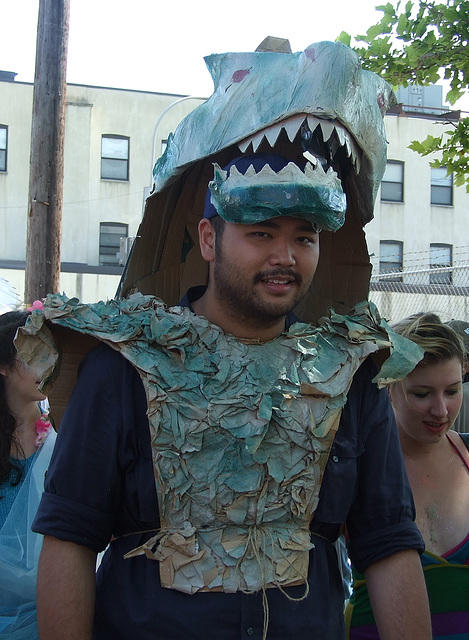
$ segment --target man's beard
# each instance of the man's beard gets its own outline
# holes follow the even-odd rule
[[[245,273],[236,267],[227,263],[225,259],[219,256],[214,265],[214,288],[216,299],[231,316],[247,322],[254,327],[264,327],[276,323],[281,318],[286,316],[305,296],[310,285],[310,281],[304,284],[301,275],[289,268],[277,268],[270,271],[260,272],[250,281]],[[272,301],[263,299],[256,290],[256,284],[267,278],[282,277],[292,278],[297,288],[295,296],[282,300],[280,296]]]

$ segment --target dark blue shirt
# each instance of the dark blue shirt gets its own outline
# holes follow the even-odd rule
[[[137,370],[119,354],[102,344],[87,355],[81,368],[78,382],[64,416],[46,481],[46,488],[34,526],[36,531],[101,551],[111,542],[98,571],[94,639],[99,640],[243,640],[261,640],[264,618],[262,594],[198,593],[192,596],[160,587],[158,562],[142,557],[123,560],[124,554],[148,540],[159,527],[158,512],[144,389]],[[368,358],[355,376],[325,472],[318,507],[311,527],[314,546],[310,553],[308,597],[301,599],[306,587],[292,587],[285,590],[290,598],[276,588],[267,590],[269,621],[268,638],[280,640],[344,639],[343,590],[336,552],[332,542],[337,536],[342,524],[346,521],[350,538],[350,552],[356,567],[361,571],[377,560],[404,549],[423,549],[422,539],[413,521],[414,508],[402,460],[395,426],[386,391],[379,391],[369,381],[376,371],[373,362]]]

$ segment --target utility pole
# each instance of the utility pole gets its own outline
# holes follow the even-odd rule
[[[39,5],[32,121],[30,167],[25,284],[25,302],[30,305],[34,300],[45,297],[47,293],[57,293],[60,289],[60,258],[63,191],[65,116],[66,96],[66,72],[70,8],[70,0],[39,0]]]

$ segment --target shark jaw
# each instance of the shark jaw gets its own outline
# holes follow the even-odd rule
[[[290,216],[304,219],[310,222],[315,228],[336,231],[344,224],[347,205],[347,200],[338,176],[331,166],[325,172],[321,163],[313,164],[307,161],[303,169],[292,161],[276,172],[268,163],[264,165],[258,172],[252,163],[241,173],[234,164],[228,171],[222,170],[217,163],[214,164],[215,172],[214,178],[209,184],[211,195],[211,202],[218,214],[226,221],[232,223],[254,224],[264,220],[281,216]],[[249,154],[245,160],[250,161]]]
[[[336,120],[329,120],[306,114],[298,114],[271,125],[249,136],[237,144],[241,153],[255,153],[262,149],[274,150],[282,134],[293,145],[300,142],[305,156],[314,166],[318,161],[326,172],[332,166],[346,162],[353,168],[354,172],[358,175],[360,171],[362,153],[349,131]]]

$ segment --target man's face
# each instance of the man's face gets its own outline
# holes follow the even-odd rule
[[[319,257],[319,235],[310,223],[299,218],[279,217],[252,225],[225,223],[223,233],[217,235],[213,279],[214,290],[217,301],[226,311],[256,325],[273,322],[284,316],[296,306],[306,293],[310,285],[316,269]]]

